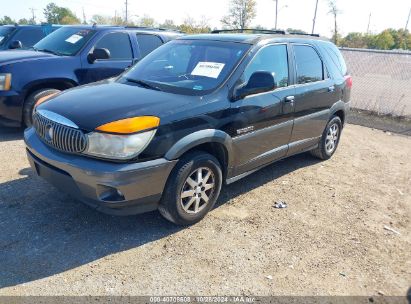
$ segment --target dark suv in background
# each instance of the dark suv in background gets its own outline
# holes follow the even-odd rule
[[[0,53],[0,124],[8,126],[19,126],[23,123],[27,126],[31,126],[32,110],[36,100],[47,94],[54,93],[80,85],[116,76],[123,72],[156,48],[172,39],[182,35],[178,32],[161,29],[81,25],[79,26],[64,26],[46,37],[33,46],[31,50],[13,51],[4,51]]]
[[[31,47],[39,41],[60,27],[61,26],[55,25],[44,24],[42,25],[6,25],[0,26],[0,50],[17,49],[27,49]]]
[[[187,36],[175,40],[157,49],[119,77],[67,91],[43,101],[35,107],[34,126],[25,131],[27,154],[32,168],[40,176],[101,211],[114,214],[131,214],[158,209],[165,218],[177,224],[192,224],[203,218],[216,202],[223,183],[232,183],[270,163],[307,150],[320,159],[329,159],[336,151],[348,110],[352,83],[341,54],[334,44],[316,37],[279,34],[210,34]]]

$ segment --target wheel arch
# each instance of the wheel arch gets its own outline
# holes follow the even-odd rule
[[[341,120],[342,122],[343,127],[344,125],[346,120],[346,116],[347,106],[345,102],[341,100],[340,100],[333,105],[330,110],[330,119],[334,116],[338,116]]]
[[[169,160],[179,159],[183,155],[192,151],[203,151],[209,153],[218,159],[222,167],[223,175],[226,176],[228,169],[232,167],[233,158],[232,151],[232,139],[228,134],[220,130],[212,129],[208,129],[195,132],[184,137],[175,143],[166,154],[165,158]]]
[[[44,89],[51,89],[64,90],[78,86],[78,83],[71,79],[65,78],[55,78],[53,79],[45,79],[33,82],[27,85],[24,89],[24,100],[33,93],[39,90]]]

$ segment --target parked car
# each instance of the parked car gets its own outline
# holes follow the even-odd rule
[[[34,114],[34,126],[24,131],[28,158],[34,171],[56,186],[103,212],[120,215],[139,213],[158,209],[165,218],[177,224],[186,225],[199,221],[212,209],[219,195],[223,183],[230,184],[277,160],[308,150],[319,159],[329,159],[337,149],[349,105],[352,82],[342,56],[334,44],[316,37],[280,34],[204,34],[179,38],[157,49],[119,77],[65,92],[39,101]]]
[[[30,48],[39,41],[57,29],[61,27],[57,25],[44,24],[42,25],[4,25],[0,26],[0,50],[19,49],[26,49]]]
[[[159,29],[101,26],[83,25],[79,26],[66,26],[57,30],[34,45],[32,50],[18,51],[3,51],[0,56],[0,124],[8,126],[19,126],[23,124],[30,126],[32,122],[32,112],[35,101],[43,95],[52,92],[57,92],[77,86],[116,76],[159,46],[182,34],[177,32]]]

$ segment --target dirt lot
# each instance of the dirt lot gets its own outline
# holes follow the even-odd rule
[[[296,156],[272,165],[225,189],[218,205],[201,223],[189,228],[178,228],[162,219],[156,212],[127,218],[107,216],[96,212],[64,195],[33,175],[25,158],[21,132],[0,131],[0,295],[227,295],[375,295],[379,292],[388,295],[405,295],[411,284],[411,138],[348,124],[338,151],[331,161],[321,162],[307,155]],[[285,200],[288,204],[288,209],[276,209],[272,207],[276,200]],[[397,233],[384,229],[384,225],[393,228]]]

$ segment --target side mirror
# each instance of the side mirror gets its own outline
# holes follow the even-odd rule
[[[16,40],[14,41],[12,41],[9,46],[9,49],[19,49],[23,47],[22,43],[20,42],[22,41]]]
[[[241,85],[235,89],[233,97],[234,101],[242,99],[247,96],[257,94],[274,90],[276,87],[274,76],[272,73],[264,71],[258,71],[253,73],[250,78],[247,84]]]
[[[109,50],[105,48],[95,48],[92,53],[89,53],[87,58],[89,63],[91,64],[100,59],[100,60],[109,59],[111,55]]]

